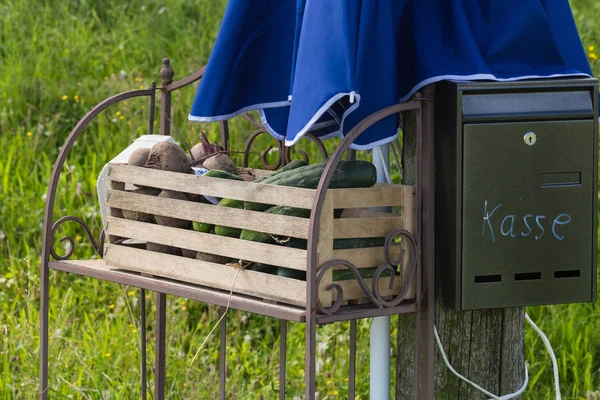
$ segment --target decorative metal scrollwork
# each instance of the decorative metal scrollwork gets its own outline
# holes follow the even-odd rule
[[[261,160],[263,169],[270,170],[276,170],[287,164],[291,161],[291,155],[292,147],[285,146],[284,142],[272,138],[277,141],[278,156],[277,160],[272,164],[269,164],[267,158],[268,154],[276,147],[270,146],[261,152]],[[262,124],[246,113],[242,116],[251,123],[256,129],[249,137],[245,143],[243,164],[244,168],[249,166],[249,157],[252,145],[259,136],[268,132]],[[309,132],[304,135],[306,137],[316,144],[323,160],[328,159],[328,153],[322,141],[316,136]],[[309,155],[302,150],[296,150],[306,162],[310,162]]]
[[[68,221],[73,221],[80,225],[85,231],[95,251],[96,251],[102,258],[105,238],[105,232],[102,230],[98,241],[96,241],[88,225],[80,218],[73,216],[66,216],[57,220],[53,225],[51,231],[51,243],[54,243],[56,230],[64,223]],[[55,251],[54,246],[50,246],[50,252],[53,257],[58,260],[66,260],[70,258],[74,251],[75,247],[75,240],[69,236],[65,236],[60,239],[60,243],[69,242],[69,247],[67,253],[61,256]]]
[[[370,289],[361,275],[359,269],[347,260],[331,260],[323,264],[317,271],[316,287],[320,288],[322,279],[327,271],[336,266],[341,266],[350,270],[353,274],[362,291],[372,304],[380,308],[397,306],[404,300],[412,284],[418,260],[417,248],[417,244],[411,233],[403,229],[398,229],[387,235],[384,246],[386,264],[377,267],[372,278],[372,288]],[[400,293],[390,300],[386,300],[381,294],[379,288],[379,280],[382,276],[384,272],[389,271],[389,289],[393,288],[396,272],[396,265],[408,266],[406,270],[405,280]],[[323,289],[328,292],[335,290],[335,299],[330,307],[324,307],[320,301],[319,296],[317,296],[317,308],[320,313],[328,315],[336,313],[341,307],[343,303],[343,289],[339,284],[332,282]],[[404,263],[404,258],[406,254],[406,250],[404,247],[397,258],[393,257],[391,245],[395,242],[395,237],[400,237],[408,241],[408,247],[412,256],[410,262]]]

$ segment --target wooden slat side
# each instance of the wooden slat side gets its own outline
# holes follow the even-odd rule
[[[370,188],[333,189],[329,190],[334,199],[334,206],[336,209],[345,208],[359,208],[396,206],[402,204],[406,199],[405,192],[416,192],[416,188],[412,186],[389,184],[377,184]]]
[[[339,259],[349,261],[358,268],[377,267],[387,263],[385,258],[384,247],[372,247],[368,248],[347,249],[339,250],[333,250],[332,259]],[[392,246],[391,251],[393,257],[398,257],[401,250],[401,246]],[[334,269],[344,269],[344,267],[334,267]]]
[[[159,215],[192,221],[198,221],[212,224],[269,233],[276,235],[289,236],[307,239],[309,220],[304,218],[272,214],[205,204],[175,199],[164,198],[123,191],[109,191],[107,203],[109,207],[135,210],[155,215]]]
[[[109,180],[109,190],[121,191],[125,189],[125,183]],[[123,214],[122,210],[118,208],[112,208],[108,206],[107,212],[107,216],[110,216],[122,218]],[[117,236],[111,235],[107,235],[107,243],[114,243],[121,238]],[[107,197],[108,199],[108,192]]]
[[[403,221],[404,229],[410,232],[416,241],[418,247],[420,240],[419,241],[418,223],[417,219],[418,214],[417,210],[416,191],[414,192],[405,192],[401,212],[401,217]],[[411,262],[419,254],[412,254],[408,245],[407,246],[408,241],[403,241],[402,246],[407,252],[405,256],[405,263]],[[408,297],[415,297],[415,288],[413,283],[407,294]],[[408,266],[402,269],[402,278],[403,280],[407,278]],[[413,280],[415,279],[415,275],[413,273]]]
[[[193,231],[141,222],[108,217],[108,233],[116,235],[180,248],[184,248],[232,258],[232,259],[257,262],[300,270],[306,270],[307,256],[306,250],[289,248],[278,245],[267,244],[197,232]]]
[[[387,214],[390,216],[384,217],[343,218],[333,220],[334,228],[334,238],[338,239],[349,238],[385,237],[386,236],[395,230],[403,228],[404,223],[404,219],[397,215]]]
[[[320,220],[320,227],[317,248],[317,264],[319,267],[333,258],[333,226],[334,214],[333,199],[331,195],[327,193],[324,200]],[[319,286],[317,295],[323,307],[330,307],[333,302],[333,291],[326,291],[325,289],[332,281],[333,269],[329,269],[324,273]]]
[[[224,290],[230,290],[237,270],[233,267],[143,250],[113,245],[107,245],[104,258],[106,262],[125,269],[168,278],[180,281],[198,284]],[[304,281],[291,279],[248,270],[244,270],[239,273],[235,282],[234,292],[241,293],[294,305],[305,306],[306,285]]]
[[[212,196],[220,198],[225,198],[310,209],[315,195],[315,190],[271,185],[249,182],[237,181],[206,177],[193,175],[125,165],[111,164],[110,173],[110,179],[115,181],[172,190],[181,192]]]

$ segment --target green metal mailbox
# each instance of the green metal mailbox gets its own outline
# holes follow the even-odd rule
[[[596,295],[598,168],[598,129],[597,80],[589,78],[515,82],[439,83],[436,92],[436,214],[437,280],[445,302],[449,306],[458,310],[593,301]]]

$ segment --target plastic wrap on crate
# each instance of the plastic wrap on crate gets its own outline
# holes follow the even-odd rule
[[[138,138],[114,158],[109,162],[112,163],[126,164],[131,154],[136,150],[142,148],[152,148],[157,142],[168,141],[175,142],[173,138],[169,136],[159,135],[143,135]],[[108,189],[108,163],[103,168],[97,180],[97,192],[102,220],[104,229],[106,227],[107,208],[106,205],[106,196]],[[126,184],[126,190],[134,189],[134,186],[130,184]]]

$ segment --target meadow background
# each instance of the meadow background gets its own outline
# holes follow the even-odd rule
[[[149,87],[152,81],[158,81],[162,57],[170,57],[178,80],[205,65],[224,10],[225,0],[196,0],[146,1],[76,0],[57,2],[34,0],[3,0],[0,5],[0,399],[29,399],[37,397],[38,375],[39,268],[45,195],[51,167],[66,136],[79,119],[94,105],[110,95],[126,90]],[[63,399],[139,399],[139,290],[62,273],[51,273],[50,398]],[[57,196],[56,216],[73,215],[83,217],[98,237],[101,225],[94,184],[101,167],[136,137],[145,133],[148,105],[143,100],[131,100],[112,107],[89,126],[68,159]],[[593,392],[600,391],[600,322],[597,304],[532,307],[527,311],[549,336],[559,360],[563,398],[575,399],[598,398]],[[218,391],[218,337],[214,336],[191,367],[189,361],[219,315],[215,308],[169,296],[168,311],[168,366],[167,389],[170,398],[215,398]],[[228,315],[229,367],[228,398],[274,398],[277,394],[279,331],[277,321],[231,310]],[[344,398],[346,394],[348,323],[339,323],[320,329],[318,389],[322,398]],[[526,327],[526,354],[531,376],[527,399],[552,399],[551,361],[536,333]],[[572,6],[581,37],[596,75],[600,73],[600,2],[593,0],[572,0]],[[291,324],[288,339],[288,397],[302,394],[304,333],[302,324]],[[196,144],[200,128],[216,138],[216,126],[187,122],[187,115],[196,90],[192,87],[174,94],[173,123],[188,141]],[[357,398],[368,398],[368,320],[359,321]],[[79,241],[74,257],[94,257],[93,250],[82,231],[67,225],[57,235],[71,234]],[[232,147],[240,149],[251,130],[247,123],[239,121],[232,126]],[[153,361],[153,297],[148,297],[149,362]]]

